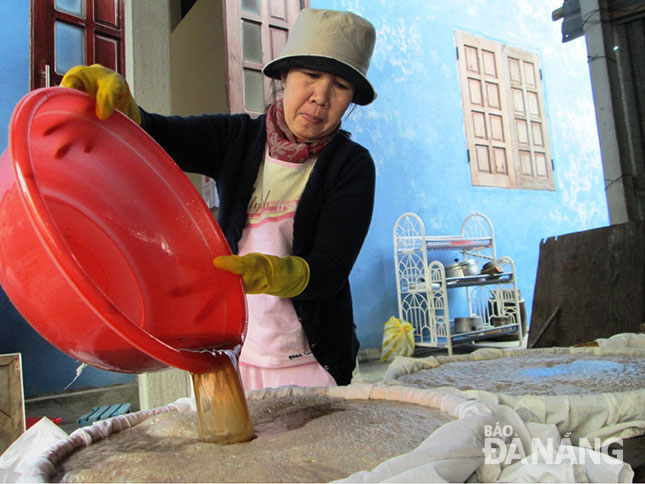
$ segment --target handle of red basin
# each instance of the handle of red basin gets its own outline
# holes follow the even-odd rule
[[[151,357],[168,365],[194,373],[212,372],[214,359],[210,353],[198,352],[173,348],[150,334],[126,316],[94,282],[78,264],[68,249],[40,193],[32,167],[30,155],[25,143],[19,143],[20,137],[28,137],[27,128],[11,130],[10,137],[10,145],[16,178],[21,187],[21,193],[32,223],[45,248],[60,271],[68,280],[78,295],[107,326],[136,348]],[[47,100],[47,96],[26,96],[16,108],[12,120],[12,125],[26,127],[31,114],[37,111],[39,105]],[[116,111],[110,122],[132,122],[125,116]],[[93,116],[93,99],[78,91],[73,91],[87,98],[87,108]],[[60,88],[48,88],[48,95],[55,95]],[[65,95],[70,96],[69,90],[65,89]]]

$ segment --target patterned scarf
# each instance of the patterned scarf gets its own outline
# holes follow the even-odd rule
[[[333,132],[314,141],[310,142],[297,138],[290,130],[287,125],[284,115],[283,101],[280,98],[269,107],[266,118],[266,124],[267,140],[270,156],[279,160],[294,163],[303,163],[309,159],[318,152],[331,141],[340,128],[340,123]]]

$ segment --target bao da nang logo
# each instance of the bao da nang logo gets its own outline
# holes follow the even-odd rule
[[[591,441],[585,438],[579,439],[575,447],[566,433],[562,439],[542,438],[533,438],[525,445],[513,430],[512,426],[497,424],[493,425],[484,425],[484,445],[483,450],[486,464],[500,464],[505,466],[518,462],[526,464],[580,464],[591,463],[596,464],[607,463],[612,464],[617,459],[622,461],[623,453],[622,448],[623,440],[616,438],[603,439],[595,438]]]

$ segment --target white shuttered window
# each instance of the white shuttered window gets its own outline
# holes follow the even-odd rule
[[[509,188],[521,188],[555,190],[549,145],[539,60],[536,54],[466,33],[458,31],[456,37],[465,126],[472,180],[473,185]]]

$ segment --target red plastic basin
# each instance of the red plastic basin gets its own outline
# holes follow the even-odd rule
[[[213,355],[196,349],[232,348],[242,343],[246,328],[246,304],[240,277],[216,269],[211,262],[218,255],[231,253],[227,242],[200,194],[167,154],[145,132],[119,111],[107,121],[97,120],[93,98],[65,87],[34,90],[23,98],[15,109],[9,129],[9,146],[0,158],[0,284],[23,317],[48,341],[67,354],[94,367],[117,372],[137,373],[173,366],[198,374],[211,370]]]

